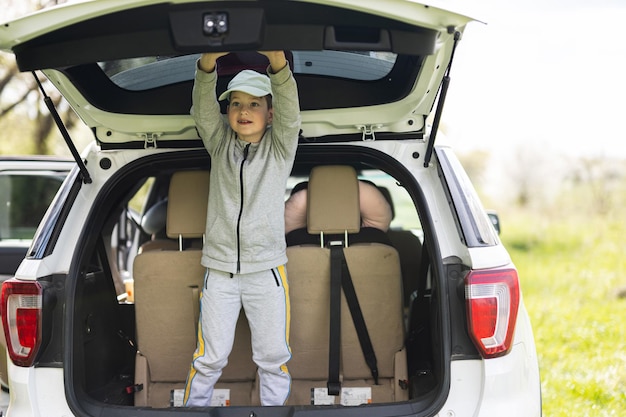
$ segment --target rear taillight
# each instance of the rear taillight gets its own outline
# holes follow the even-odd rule
[[[15,365],[27,367],[32,365],[41,343],[42,288],[38,282],[19,281],[14,278],[4,282],[2,287],[1,304],[2,321],[9,355]]]
[[[485,358],[493,358],[507,354],[511,348],[519,304],[519,281],[516,269],[498,269],[494,270],[473,270],[465,277],[465,293],[467,306],[468,322],[470,335],[481,354]]]

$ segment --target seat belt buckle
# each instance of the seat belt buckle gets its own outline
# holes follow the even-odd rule
[[[328,395],[336,396],[340,395],[341,389],[341,383],[339,382],[327,381],[327,385]]]

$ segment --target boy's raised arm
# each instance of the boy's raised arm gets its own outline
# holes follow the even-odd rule
[[[261,54],[267,57],[270,63],[271,73],[277,73],[287,65],[287,62],[284,51],[280,50],[278,51],[257,51]]]
[[[216,63],[217,59],[223,56],[228,54],[228,52],[217,52],[215,53],[203,53],[200,58],[198,62],[199,68],[203,71],[209,73],[215,71]]]

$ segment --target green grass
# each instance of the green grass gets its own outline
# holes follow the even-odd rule
[[[531,317],[537,348],[541,372],[544,416],[626,416],[626,298],[616,296],[617,290],[626,288],[626,215],[559,215],[549,216],[525,212],[505,215],[501,238],[509,250],[519,272],[525,303]]]

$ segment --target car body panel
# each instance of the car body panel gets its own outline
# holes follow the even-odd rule
[[[18,45],[58,29],[83,21],[100,16],[149,5],[166,4],[190,4],[195,2],[182,0],[131,0],[125,1],[111,0],[70,2],[56,7],[46,9],[9,22],[2,22],[5,27],[0,33],[0,48],[4,50],[12,49]],[[388,0],[384,2],[372,2],[356,3],[351,0],[304,0],[303,3],[316,3],[356,10],[400,20],[415,25],[438,29],[442,27],[455,26],[461,26],[474,18],[458,13],[451,12],[452,3],[444,1],[431,1],[426,4],[415,1],[399,0]],[[416,6],[425,9],[425,13],[415,15]],[[199,4],[210,5],[211,1],[194,1]],[[468,7],[458,1],[455,8]],[[125,30],[124,27],[117,30]]]

